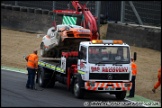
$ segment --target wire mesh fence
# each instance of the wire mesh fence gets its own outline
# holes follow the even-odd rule
[[[53,6],[53,1],[17,1],[17,5],[22,6],[35,8],[39,8],[43,9],[52,10]]]
[[[144,25],[148,25],[161,26],[161,1],[132,1],[133,4],[138,13],[140,18]],[[137,17],[134,12],[129,2],[127,0],[125,3],[125,11],[124,22],[128,22],[129,23],[131,22],[139,24]]]
[[[33,8],[37,8],[46,9],[50,11],[52,11],[54,9],[74,9],[71,3],[71,1],[2,1],[1,3],[13,5],[28,7]],[[79,3],[83,5],[86,4],[88,5],[86,5],[92,13],[94,16],[95,12],[95,1],[87,1],[89,2],[85,1],[79,1]]]
[[[101,1],[101,13],[108,16],[107,19],[107,21],[111,20],[112,21],[121,21],[121,18],[123,21],[121,22],[126,23],[134,23],[139,24],[139,20],[141,20],[142,24],[146,25],[161,26],[161,1],[132,1],[131,0],[132,4],[131,6],[130,1],[124,1],[125,5],[124,6],[124,13],[125,14],[121,13],[121,2],[123,1]],[[20,6],[28,7],[33,8],[38,8],[45,9],[51,11],[54,9],[74,9],[71,3],[71,1],[2,1],[1,3]],[[96,9],[96,1],[79,1],[79,3],[83,5],[86,4],[87,4],[87,6],[93,15],[95,16],[96,11],[99,11],[97,10]],[[132,5],[134,6],[134,11],[133,9]],[[136,9],[137,12],[135,12]],[[123,17],[120,16],[124,15],[123,16]]]

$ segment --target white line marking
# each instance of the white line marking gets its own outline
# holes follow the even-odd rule
[[[123,100],[125,100],[129,101],[133,103],[134,102],[135,103],[137,101],[134,101],[130,100],[126,98]],[[150,106],[143,105],[141,106],[148,107]],[[106,94],[111,95],[109,93]],[[115,95],[114,94],[114,96],[115,96]],[[137,107],[138,107],[138,106],[137,105]]]
[[[133,101],[126,98],[127,99],[123,99],[129,101],[133,103],[134,102],[135,103],[137,101]],[[148,107],[150,106],[143,105],[141,106]]]
[[[25,74],[27,74],[27,72],[23,71],[17,70],[6,68],[2,68],[0,69],[7,70],[17,72]]]

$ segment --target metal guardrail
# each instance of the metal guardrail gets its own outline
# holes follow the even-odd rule
[[[107,21],[120,21],[125,23],[129,23],[133,22],[135,24],[152,25],[156,26],[161,27],[161,2],[159,1],[101,1],[101,14],[106,15],[107,17]],[[14,6],[18,6],[25,7],[25,6],[29,8],[29,12],[39,13],[42,14],[49,14],[47,11],[44,12],[40,11],[39,10],[35,12],[35,11],[37,8],[41,8],[42,10],[48,10],[49,12],[53,10],[54,9],[73,9],[73,7],[70,3],[70,1],[2,1],[1,4],[9,4]],[[78,1],[82,4],[84,4],[86,3],[88,8],[89,8],[93,15],[95,15],[97,10],[95,1]],[[6,8],[12,10],[11,6]],[[16,9],[14,10],[19,11],[19,7]],[[26,11],[25,9],[22,10]],[[5,7],[0,7],[3,8]],[[53,13],[49,13],[51,14]],[[32,9],[33,8],[35,9]]]
[[[14,11],[26,12],[38,14],[43,14],[52,15],[53,12],[46,9],[36,8],[29,7],[19,6],[12,5],[6,4],[1,4],[1,9],[13,10]]]
[[[111,24],[116,23],[123,25],[126,25],[136,27],[141,27],[150,29],[154,29],[161,30],[161,27],[152,26],[148,25],[143,25],[131,23],[125,23],[118,21],[120,22],[108,21],[108,23],[113,23]]]

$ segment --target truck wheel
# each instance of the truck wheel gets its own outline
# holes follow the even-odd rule
[[[74,83],[73,89],[74,95],[76,98],[83,98],[84,97],[84,93],[83,89],[80,88],[79,81],[76,79]]]
[[[126,91],[119,91],[115,93],[116,97],[116,99],[121,100],[123,100],[126,96]]]
[[[55,83],[54,76],[51,80],[50,76],[51,78],[51,74],[45,72],[45,68],[41,67],[39,67],[38,70],[38,82],[39,86],[44,88],[47,87],[51,87],[49,88],[54,87]]]
[[[45,87],[45,83],[46,85],[44,78],[44,69],[41,67],[39,67],[38,70],[38,83],[40,87]]]

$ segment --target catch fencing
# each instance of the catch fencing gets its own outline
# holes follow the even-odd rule
[[[161,27],[161,1],[101,1],[100,4],[100,9],[97,8],[97,2],[95,1],[79,1],[79,3],[83,5],[86,4],[89,9],[94,16],[96,16],[96,12],[97,14],[99,10],[100,11],[99,13],[104,15],[107,21],[119,21],[123,23],[131,23],[143,25],[148,25]],[[1,4],[7,4],[15,6],[19,6],[26,7],[34,9],[40,9],[52,11],[54,9],[74,9],[71,3],[71,1],[2,1]]]

